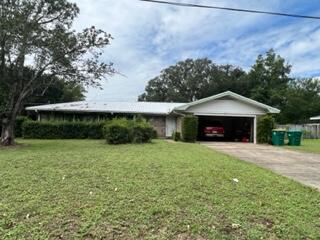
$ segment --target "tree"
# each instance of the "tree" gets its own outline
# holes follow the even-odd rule
[[[72,24],[79,11],[77,5],[64,0],[2,0],[0,3],[0,66],[1,94],[6,93],[2,96],[1,111],[2,126],[1,141],[1,145],[10,145],[14,144],[14,138],[13,131],[15,119],[22,106],[24,101],[38,88],[40,82],[44,80],[41,76],[47,75],[46,82],[50,86],[51,77],[55,77],[69,81],[86,85],[99,86],[99,80],[108,74],[112,74],[114,71],[111,64],[100,62],[100,58],[103,48],[110,43],[111,35],[93,27],[88,28],[78,33],[72,29]]]
[[[316,79],[309,78],[307,79],[297,79],[289,85],[288,90],[286,94],[286,100],[282,108],[281,107],[282,111],[278,118],[278,121],[285,124],[288,123],[304,123],[308,122],[311,116],[319,115],[320,111],[320,81]]]
[[[289,77],[291,70],[291,65],[285,63],[285,59],[278,55],[271,49],[267,51],[265,56],[259,55],[255,63],[249,72],[248,77],[251,98],[266,104],[276,107],[281,108],[286,100],[286,94],[288,87],[290,83],[293,79]]]
[[[240,94],[247,95],[248,93],[245,80],[246,73],[242,69],[228,65],[217,65],[205,57],[204,59],[187,59],[165,69],[161,71],[160,75],[150,80],[143,94],[139,96],[138,101],[165,101],[169,102],[173,101],[178,102],[188,102],[203,98],[223,91],[229,90],[234,91]]]
[[[62,79],[56,78],[51,85],[47,86],[40,87],[29,97],[24,102],[28,105],[36,105],[58,103],[66,102],[81,101],[85,99],[85,90],[83,86],[79,84],[72,82],[67,82]]]

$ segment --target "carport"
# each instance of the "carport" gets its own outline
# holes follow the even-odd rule
[[[192,114],[198,116],[199,120],[198,131],[198,136],[199,140],[225,141],[242,142],[250,142],[257,143],[257,117],[263,115],[270,113],[279,113],[280,110],[240,95],[229,91],[219,94],[183,105],[175,108],[175,112],[185,114]],[[215,137],[211,138],[205,138],[203,132],[204,127],[214,127],[215,124],[222,125],[224,129],[224,134],[223,138],[219,138]]]
[[[238,142],[254,142],[254,117],[217,116],[206,116],[198,115],[199,122],[198,129],[198,140],[203,141],[217,141]],[[208,137],[203,130],[207,127],[216,127],[214,126],[223,128],[224,132],[223,137]]]

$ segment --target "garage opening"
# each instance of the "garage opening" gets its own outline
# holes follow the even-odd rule
[[[254,118],[250,117],[237,117],[203,116],[198,116],[199,120],[198,129],[198,140],[203,141],[219,141],[242,142],[254,142],[254,136],[253,131],[254,127]]]

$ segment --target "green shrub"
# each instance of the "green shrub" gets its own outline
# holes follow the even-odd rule
[[[271,143],[272,131],[275,127],[275,120],[273,116],[274,115],[269,114],[267,115],[265,115],[258,118],[257,129],[257,141],[260,143]]]
[[[88,130],[87,135],[89,139],[103,139],[104,137],[103,131],[104,123],[105,122],[93,122],[89,123],[86,124],[88,124],[87,128]]]
[[[22,125],[24,121],[31,120],[28,117],[24,116],[20,116],[16,118],[14,131],[15,137],[22,137]]]
[[[153,128],[152,129],[152,139],[157,139],[158,135],[157,131]]]
[[[133,120],[132,125],[131,138],[133,143],[143,143],[150,142],[153,136],[154,132],[152,127],[147,121],[143,119],[144,120],[134,121]]]
[[[195,142],[197,138],[198,128],[198,117],[197,117],[193,115],[187,115],[182,118],[182,140],[186,142]]]
[[[151,141],[151,139],[155,137],[155,132],[149,122],[142,118],[139,118],[134,120],[130,120],[123,118],[116,118],[107,122],[104,129],[105,133],[105,137],[107,141],[107,143],[112,144],[138,143],[146,143]]]
[[[74,122],[52,121],[33,121],[29,120],[22,123],[22,135],[24,138],[43,139],[84,139],[88,138],[93,139],[99,139],[103,138],[103,127],[104,123],[100,122],[79,122],[81,121]]]
[[[131,142],[131,135],[130,120],[128,120],[124,118],[116,118],[111,120],[106,123],[104,128],[105,136],[107,143],[112,144],[123,144]]]
[[[176,131],[175,130],[172,134],[172,139],[175,141],[180,141],[181,139],[181,133]]]

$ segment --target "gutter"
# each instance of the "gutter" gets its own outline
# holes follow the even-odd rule
[[[171,112],[180,116],[186,116],[186,114],[181,113],[174,110]]]

